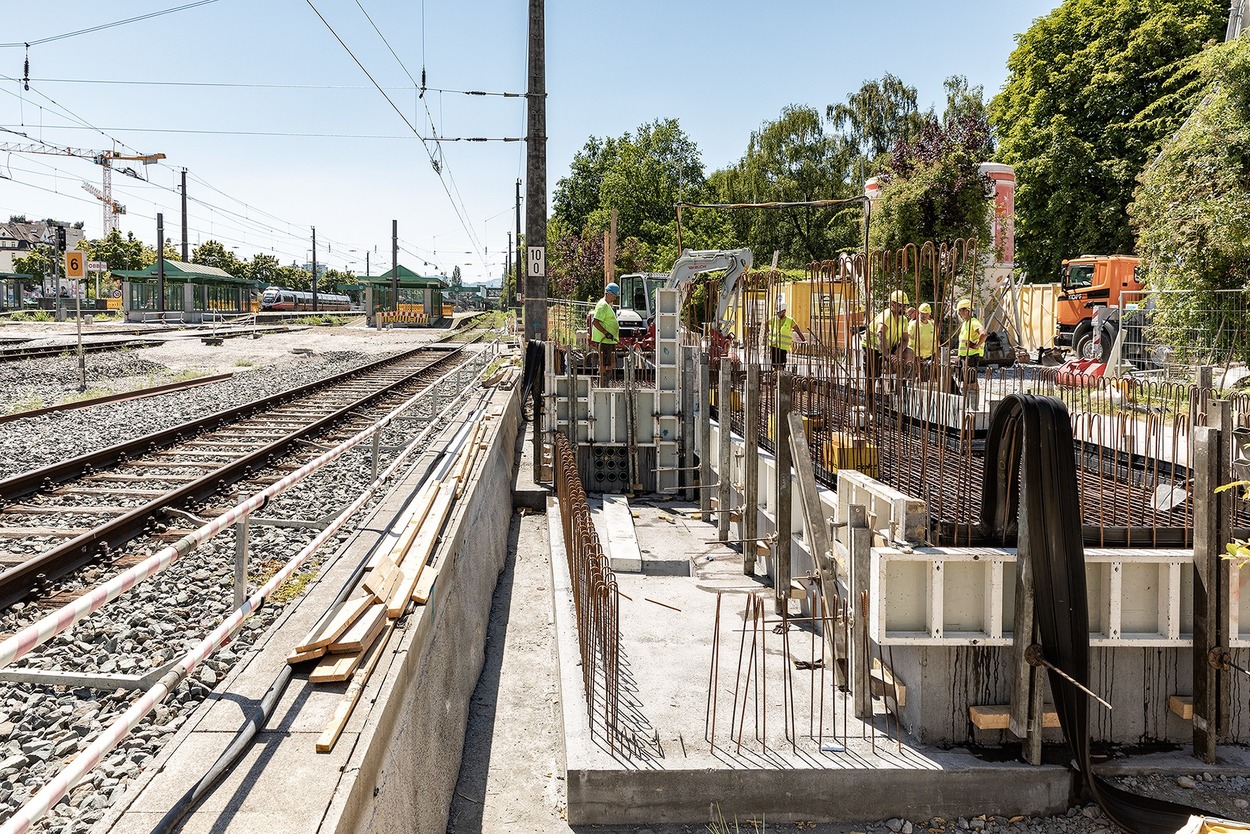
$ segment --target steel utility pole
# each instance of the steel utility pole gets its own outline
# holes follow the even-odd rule
[[[181,171],[181,252],[183,262],[189,262],[188,223],[187,188],[187,170],[184,166]]]
[[[547,340],[547,281],[545,263],[547,206],[546,198],[545,71],[545,0],[529,0],[529,29],[527,111],[526,260],[523,314],[526,340]]]
[[[501,290],[500,307],[505,310],[510,306],[507,294],[503,291],[506,286],[506,282],[512,274],[512,261],[513,255],[512,236],[512,232],[508,231],[508,251],[506,259],[505,272],[504,280],[501,284]]]
[[[312,235],[312,311],[316,313],[318,309],[317,286],[317,260],[316,239],[315,226],[311,227]]]
[[[162,322],[164,320],[165,304],[165,282],[164,249],[165,243],[163,221],[163,213],[157,212],[157,275],[158,279],[157,310],[161,315]]]
[[[391,282],[392,310],[398,312],[399,308],[398,289],[398,265],[397,261],[398,251],[398,241],[397,220],[393,218],[392,225],[392,275]]]
[[[515,217],[516,235],[515,246],[513,250],[515,261],[515,278],[513,295],[510,306],[515,306],[517,295],[524,296],[523,261],[521,250],[522,232],[521,207],[522,203],[521,192],[522,179],[518,178],[516,182],[516,200]]]

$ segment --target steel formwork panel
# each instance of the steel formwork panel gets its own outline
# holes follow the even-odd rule
[[[1011,645],[1014,608],[1016,550],[1012,548],[874,548],[871,569],[871,598],[879,602],[871,619],[873,639],[884,645]],[[1087,548],[1086,552],[1091,646],[1179,647],[1191,644],[1193,563],[1191,550]],[[1250,624],[1240,616],[1241,625],[1235,647],[1248,644]]]

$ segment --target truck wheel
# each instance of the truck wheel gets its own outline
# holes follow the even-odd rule
[[[1092,332],[1092,325],[1088,322],[1084,322],[1074,331],[1072,344],[1075,357],[1079,360],[1095,359]]]

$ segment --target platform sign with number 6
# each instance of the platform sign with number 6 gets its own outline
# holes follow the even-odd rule
[[[67,278],[81,278],[85,276],[84,269],[85,259],[83,251],[70,251],[65,253],[65,274]]]

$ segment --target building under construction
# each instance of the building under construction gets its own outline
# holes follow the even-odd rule
[[[542,443],[539,479],[555,483],[559,497],[550,507],[555,548],[567,556],[568,624],[580,643],[561,668],[580,670],[581,705],[565,692],[570,822],[622,822],[622,800],[647,796],[662,771],[686,772],[691,782],[667,781],[668,799],[707,809],[710,793],[776,817],[856,819],[855,772],[871,771],[876,784],[913,785],[899,773],[945,773],[945,787],[925,797],[925,811],[957,814],[970,777],[1010,813],[1036,812],[1067,790],[1043,778],[1046,745],[1066,743],[1085,783],[1112,818],[1134,830],[1164,830],[1174,811],[1109,787],[1095,765],[1117,745],[1171,746],[1211,765],[1250,741],[1250,575],[1224,556],[1230,541],[1250,536],[1250,502],[1221,486],[1245,478],[1250,397],[1213,387],[1211,368],[1193,367],[1191,377],[1093,377],[1016,361],[1011,351],[969,370],[955,370],[959,299],[982,300],[983,275],[974,245],[959,241],[812,264],[805,282],[771,271],[748,273],[736,290],[726,340],[673,288],[655,292],[653,336],[618,352],[618,368],[600,375],[585,336],[586,307],[553,303],[535,438]],[[937,336],[933,358],[869,367],[864,360],[864,334],[899,291],[931,310]],[[1011,768],[1002,786],[942,757],[969,744],[1036,767]],[[802,332],[781,365],[768,347],[769,321],[782,301]],[[731,775],[711,787],[689,774],[719,767]],[[850,806],[830,812],[825,777]],[[797,795],[818,793],[822,811]]]

